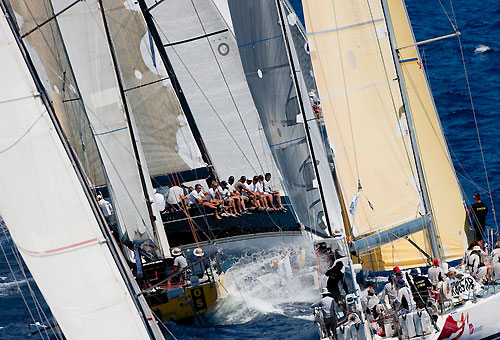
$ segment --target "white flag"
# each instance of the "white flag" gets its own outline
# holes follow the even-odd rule
[[[353,198],[352,198],[350,206],[349,211],[351,215],[355,215],[356,213],[357,206],[358,202],[358,198],[360,194],[359,190]]]

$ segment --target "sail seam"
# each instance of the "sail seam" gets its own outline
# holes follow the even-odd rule
[[[58,248],[55,248],[42,251],[35,251],[26,249],[16,244],[17,248],[23,252],[24,253],[35,256],[40,256],[53,255],[64,251],[68,251],[76,248],[80,248],[83,246],[88,246],[96,244],[100,244],[102,242],[97,238],[87,240]]]
[[[93,135],[97,136],[104,135],[112,133],[123,130],[128,129],[128,126],[126,126],[124,127],[112,130],[106,131],[107,132],[96,133]]]
[[[126,92],[141,88],[147,86],[170,79],[169,77],[164,77],[150,82],[135,86],[132,87],[127,89],[124,89],[124,92]]]
[[[335,32],[342,31],[354,28],[356,28],[369,25],[380,22],[382,22],[385,20],[382,18],[378,18],[380,19],[376,19],[360,23],[350,25],[332,29],[319,31],[315,32],[311,32],[307,33],[307,36],[310,36],[323,34]]]
[[[210,33],[206,33],[206,34],[188,39],[182,40],[177,42],[169,43],[164,45],[165,47],[169,47],[172,46],[186,43],[198,40],[211,36],[215,35],[229,31],[227,28],[225,29],[224,29]]]
[[[238,48],[239,48],[255,44],[266,41],[282,37],[282,35],[278,35],[273,37],[272,37],[248,43],[241,45],[238,46]]]

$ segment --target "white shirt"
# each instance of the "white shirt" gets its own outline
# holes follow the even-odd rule
[[[164,210],[166,205],[165,202],[165,198],[163,195],[163,194],[157,192],[155,193],[154,194],[154,201],[157,207],[160,212]]]
[[[210,201],[213,199],[217,199],[217,194],[216,196],[217,189],[214,190],[213,188],[209,188],[208,191],[209,195],[206,195],[207,200]]]
[[[253,192],[253,184],[254,183],[250,184],[245,183],[245,187],[249,190]],[[245,191],[242,193],[244,196],[248,196],[248,192]]]
[[[397,296],[397,292],[394,286],[391,282],[388,282],[384,287],[381,293],[380,294],[381,301],[384,302],[386,295],[388,298],[389,303],[391,306],[395,300],[396,302]]]
[[[254,184],[254,188],[255,188],[254,192],[264,193],[263,184],[260,182],[258,182]]]
[[[230,191],[227,189],[229,188],[223,189],[220,185],[217,189],[218,193],[219,192],[223,199],[230,197],[231,197]]]
[[[113,212],[113,209],[111,203],[110,203],[103,198],[104,199],[99,200],[98,204],[99,204],[101,210],[106,217],[111,216]]]
[[[271,184],[271,181],[268,181],[264,180],[263,183],[263,189],[265,193],[267,193],[271,194],[275,191],[274,190]]]
[[[324,318],[329,318],[333,317],[335,303],[333,298],[329,296],[325,296],[317,302],[311,305],[311,307],[321,307],[323,314]]]
[[[408,287],[401,287],[397,292],[398,309],[402,308],[401,303],[402,305],[403,297],[406,298],[408,304],[408,308],[410,312],[415,310],[416,305],[410,290]]]
[[[493,249],[491,254],[492,258],[491,263],[492,265],[498,262],[499,262],[499,257],[498,257],[500,253],[500,248],[496,248],[498,249]]]
[[[181,255],[182,256],[179,256],[175,257],[174,262],[174,266],[176,266],[181,270],[186,267],[187,267],[187,262],[186,258]]]
[[[200,190],[199,194],[196,190],[194,190],[188,195],[189,203],[190,205],[198,203],[196,199],[202,200],[203,196],[202,192]]]
[[[428,276],[429,282],[430,280],[432,284],[436,284],[439,282],[439,278],[445,278],[445,275],[443,269],[440,267],[430,267],[428,271]]]
[[[227,188],[231,194],[232,193],[235,191],[234,186],[234,185],[228,183],[227,186]]]
[[[469,269],[471,272],[471,274],[477,274],[478,272],[479,266],[481,262],[481,258],[477,254],[473,253],[475,254],[471,254],[469,258]]]
[[[177,186],[174,186],[170,188],[167,194],[167,203],[171,205],[180,203],[180,196],[183,195],[183,191],[181,187]]]

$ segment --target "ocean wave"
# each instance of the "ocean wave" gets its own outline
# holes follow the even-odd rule
[[[491,50],[492,48],[490,46],[481,44],[476,47],[474,51],[475,54],[479,54],[484,53]]]

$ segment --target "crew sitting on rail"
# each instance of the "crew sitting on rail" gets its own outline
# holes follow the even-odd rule
[[[218,211],[218,206],[220,202],[216,202],[218,203],[216,204],[213,202],[209,202],[206,197],[202,192],[202,188],[201,184],[196,184],[195,186],[195,190],[191,191],[188,197],[190,206],[197,205],[201,205],[201,206],[209,208],[213,210],[215,215],[216,219],[223,219],[219,216]]]
[[[246,207],[246,202],[248,202],[248,197],[240,195],[242,194],[236,190],[234,186],[234,176],[230,176],[228,179],[227,184],[228,191],[229,191],[235,203],[237,210],[240,214],[251,214]]]
[[[281,211],[286,211],[286,208],[284,208],[281,201],[281,197],[279,191],[274,189],[271,183],[271,173],[266,173],[264,177],[263,185],[264,193],[270,195],[271,205],[272,207],[272,199],[274,198],[276,201],[277,208]]]
[[[217,194],[222,201],[223,201],[224,205],[229,212],[230,215],[235,217],[237,216],[241,216],[241,215],[237,210],[235,202],[235,200],[232,196],[227,186],[227,182],[226,181],[222,181],[217,189]]]
[[[259,202],[261,207],[263,207],[267,212],[275,210],[271,208],[270,208],[265,198],[262,184],[259,181],[259,176],[255,175],[257,176],[254,176],[252,181],[250,185],[251,185],[251,189]]]

